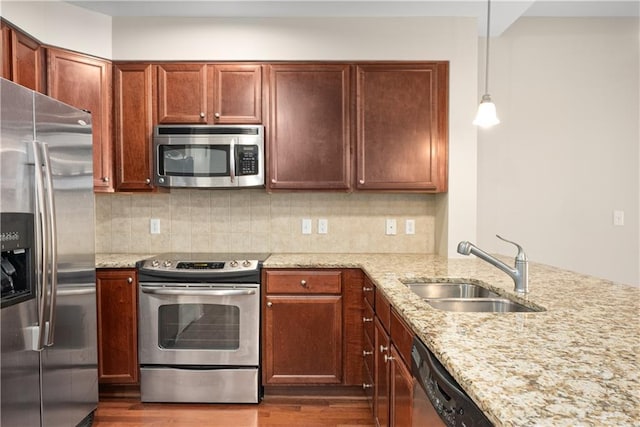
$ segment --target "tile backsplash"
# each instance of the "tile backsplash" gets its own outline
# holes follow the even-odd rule
[[[263,190],[174,190],[169,193],[157,194],[96,194],[96,252],[101,253],[223,252],[288,252],[297,253],[324,252],[432,253],[435,249],[435,199],[433,195],[415,194],[321,193],[267,193]],[[397,220],[397,235],[385,235],[385,221],[389,217]],[[302,218],[312,219],[312,234],[301,234]],[[328,219],[328,234],[318,234],[318,222],[319,218]],[[415,219],[415,234],[405,234],[405,219]],[[150,222],[152,218],[160,220],[160,234],[150,234]]]

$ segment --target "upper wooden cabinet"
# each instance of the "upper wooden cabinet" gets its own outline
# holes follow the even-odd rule
[[[102,192],[107,191],[113,191],[113,174],[111,132],[111,90],[112,78],[111,65],[109,61],[90,56],[55,48],[47,48],[48,65],[47,74],[48,92],[50,96],[77,108],[89,111],[92,115],[93,145],[94,190]]]
[[[230,64],[178,63],[156,65],[157,73],[157,123],[164,124],[174,123],[205,124],[262,123],[262,70],[260,64]]]
[[[2,22],[0,23],[2,39],[1,43],[2,51],[0,69],[3,77],[23,86],[39,92],[44,92],[45,84],[44,50],[40,43],[34,39]]]
[[[356,78],[357,149],[356,186],[358,190],[391,190],[433,192],[443,192],[447,190],[448,106],[448,62],[433,62],[409,63],[404,62],[363,64],[357,65]]]
[[[114,110],[114,136],[116,183],[116,191],[149,191],[153,189],[152,182],[153,165],[152,160],[153,104],[152,98],[153,78],[153,68],[152,64],[136,63],[129,64],[115,64],[114,69],[114,84],[113,88]]]
[[[268,130],[269,152],[269,163],[267,185],[269,189],[307,190],[311,189],[336,190],[346,190],[350,188],[351,177],[350,170],[350,66],[346,64],[282,64],[268,66],[270,116]]]

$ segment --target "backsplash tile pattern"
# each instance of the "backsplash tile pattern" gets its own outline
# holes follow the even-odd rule
[[[281,252],[304,253],[342,252],[359,253],[373,252],[384,253],[433,253],[435,249],[435,198],[431,195],[418,194],[318,193],[279,193],[269,194],[262,190],[227,191],[223,190],[174,190],[169,193],[157,194],[96,194],[96,252],[101,253],[221,252]],[[398,235],[385,236],[385,218],[396,218]],[[301,235],[301,218],[312,218],[312,235]],[[410,218],[416,221],[416,235],[405,235],[404,222]],[[317,234],[317,221],[320,217],[328,220],[328,234]],[[160,234],[150,234],[150,218],[160,219]]]

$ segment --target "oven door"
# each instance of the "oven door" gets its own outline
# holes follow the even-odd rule
[[[139,359],[141,365],[156,365],[173,366],[186,365],[209,366],[215,365],[234,366],[257,366],[259,358],[259,284],[240,285],[228,284],[191,284],[141,283],[139,294]]]

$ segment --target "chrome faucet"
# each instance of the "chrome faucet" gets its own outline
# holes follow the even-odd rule
[[[493,265],[508,274],[514,280],[514,291],[518,293],[526,293],[529,291],[528,284],[528,259],[522,247],[516,243],[505,239],[498,235],[495,236],[500,239],[516,246],[518,250],[515,260],[515,268],[512,268],[501,261],[482,250],[468,241],[461,241],[458,245],[457,252],[464,255],[472,254]]]

